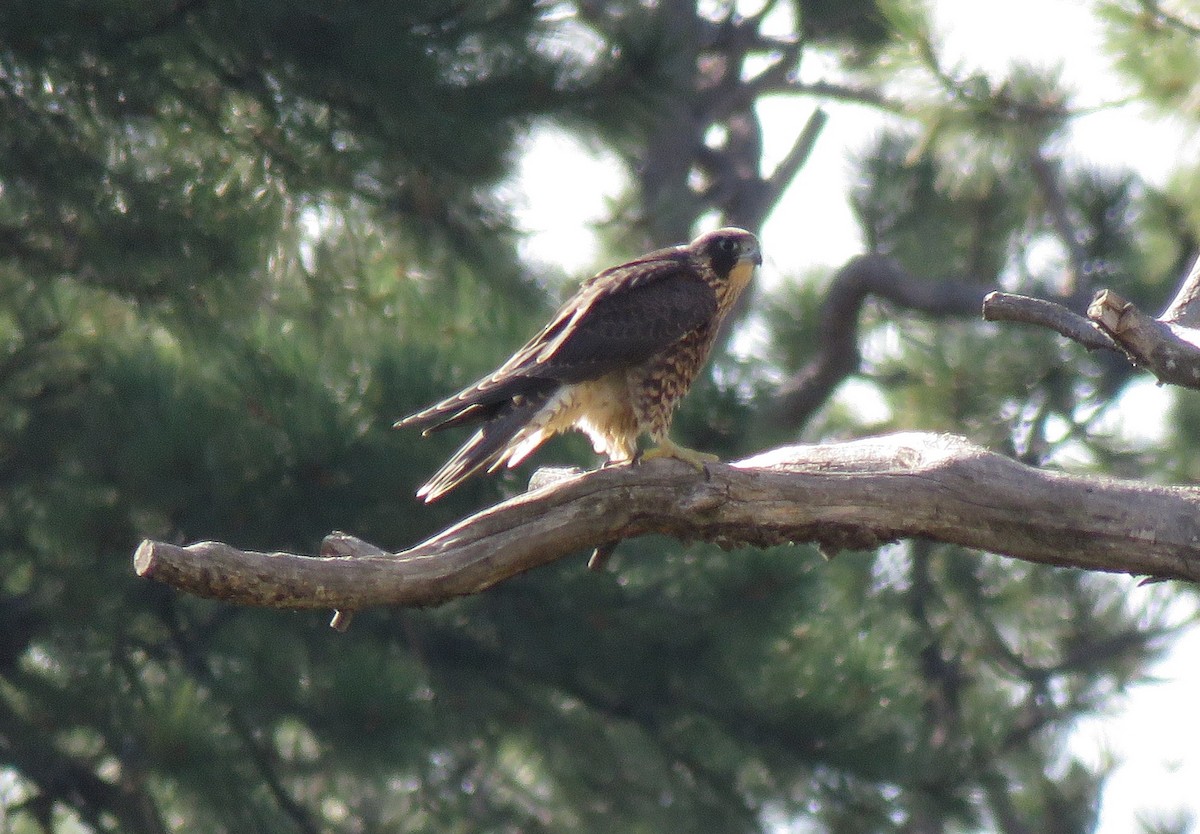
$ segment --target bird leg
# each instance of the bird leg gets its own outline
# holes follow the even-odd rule
[[[642,452],[638,459],[647,460],[658,458],[674,458],[687,463],[699,471],[704,471],[707,463],[719,462],[719,456],[709,453],[702,452],[678,445],[665,436],[655,447]]]

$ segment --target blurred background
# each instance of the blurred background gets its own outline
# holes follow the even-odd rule
[[[334,528],[396,550],[517,491],[537,464],[595,464],[583,437],[557,439],[517,472],[475,480],[428,508],[412,494],[463,437],[392,431],[391,422],[488,371],[524,341],[581,279],[606,265],[725,223],[761,231],[767,261],[755,291],[676,419],[677,439],[729,459],[783,443],[835,440],[904,429],[952,432],[1039,467],[1189,484],[1200,469],[1200,402],[1194,392],[1159,389],[1117,357],[1092,355],[1048,332],[980,322],[977,299],[995,287],[1056,299],[1081,311],[1097,288],[1113,288],[1152,313],[1164,308],[1196,253],[1200,215],[1200,6],[1139,1],[967,4],[885,0],[582,2],[38,2],[11,0],[0,7],[0,832],[986,832],[1192,831],[1199,808],[1187,741],[1197,741],[1194,594],[1185,586],[1058,570],[918,540],[825,560],[811,547],[732,551],[653,537],[622,543],[605,574],[585,571],[586,553],[437,609],[362,611],[344,636],[327,628],[328,614],[249,610],[183,596],[132,575],[130,554],[143,537],[309,552]],[[850,281],[841,267],[863,251],[889,257],[890,270]]]

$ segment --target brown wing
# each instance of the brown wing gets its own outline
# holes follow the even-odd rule
[[[617,369],[638,364],[672,344],[687,333],[711,322],[717,311],[715,294],[682,251],[664,250],[596,275],[559,312],[549,324],[495,372],[454,396],[399,422],[398,426],[427,425],[427,431],[494,418],[518,398],[543,396],[561,384],[595,379]]]
[[[685,270],[597,299],[583,316],[528,370],[567,383],[597,378],[616,369],[640,364],[682,338],[685,334],[704,326],[714,318],[717,308],[716,297],[709,285],[697,275]]]

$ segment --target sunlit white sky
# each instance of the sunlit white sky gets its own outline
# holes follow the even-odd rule
[[[1116,763],[1104,793],[1099,833],[1118,834],[1138,830],[1138,821],[1170,820],[1182,812],[1200,817],[1200,633],[1194,628],[1175,644],[1171,654],[1154,668],[1154,682],[1137,686],[1104,713],[1080,723],[1072,737],[1070,750],[1093,766]],[[1064,0],[1008,0],[1006,4],[942,1],[935,4],[943,64],[958,73],[983,72],[1000,79],[1015,60],[1042,67],[1060,66],[1064,82],[1077,92],[1076,105],[1090,105],[1122,101],[1130,92],[1113,74],[1104,55],[1101,31],[1088,2]],[[607,217],[609,205],[627,184],[614,158],[559,131],[541,128],[531,135],[512,191],[520,206],[518,219],[526,233],[524,255],[580,277],[604,265],[590,225]],[[811,158],[761,232],[767,259],[762,280],[770,285],[785,275],[806,274],[815,267],[835,268],[860,251],[862,243],[848,204],[852,154],[869,144],[884,123],[881,116],[867,108],[835,103],[824,105],[831,117]],[[1200,146],[1169,121],[1129,104],[1079,118],[1058,153],[1079,163],[1115,169],[1132,168],[1152,184],[1162,185],[1180,158],[1195,159]],[[808,100],[779,98],[760,106],[766,131],[766,164],[770,166],[786,151],[816,104]],[[1161,413],[1170,394],[1147,383],[1131,390],[1121,411],[1143,425],[1148,412]],[[1126,584],[1131,610],[1150,611],[1179,594],[1170,584],[1138,588],[1134,579],[1116,579]],[[1195,610],[1192,601],[1177,599],[1170,609],[1179,621]]]

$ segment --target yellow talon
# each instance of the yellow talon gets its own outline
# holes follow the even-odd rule
[[[699,471],[703,471],[707,463],[719,462],[719,456],[709,453],[702,452],[678,445],[668,438],[664,438],[656,447],[649,449],[642,453],[641,460],[648,460],[658,458],[674,458],[689,464]]]

